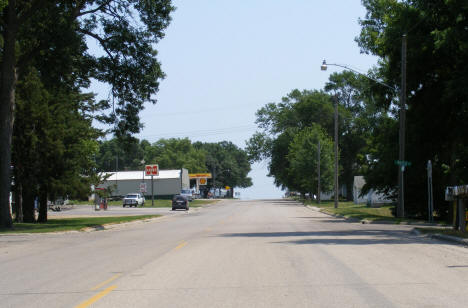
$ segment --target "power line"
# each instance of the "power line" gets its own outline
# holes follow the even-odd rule
[[[179,112],[167,113],[157,113],[157,112],[146,115],[141,117],[143,119],[158,117],[165,116],[163,117],[172,116],[188,115],[199,114],[204,114],[222,111],[231,110],[237,110],[241,107],[246,106],[252,106],[252,104],[237,104],[235,105],[231,105],[231,107],[210,108],[208,109],[200,110],[200,109],[188,111]]]
[[[243,125],[241,126],[237,126],[222,128],[215,129],[197,130],[186,131],[176,132],[168,132],[155,134],[141,135],[142,138],[149,137],[159,137],[161,138],[168,137],[203,136],[207,136],[223,134],[228,134],[237,132],[242,131],[248,131],[256,129],[258,127],[255,125]]]

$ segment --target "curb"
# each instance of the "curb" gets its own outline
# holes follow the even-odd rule
[[[414,235],[419,236],[423,236],[430,239],[434,239],[438,240],[445,241],[466,246],[468,246],[468,239],[465,239],[453,236],[441,234],[424,234],[415,228],[410,232]]]
[[[365,219],[361,219],[350,217],[344,216],[344,215],[328,213],[329,212],[324,211],[320,208],[313,206],[307,205],[303,205],[306,207],[312,210],[331,216],[336,218],[340,218],[350,222],[365,224],[395,224],[394,222],[390,221],[370,221]]]
[[[117,229],[120,227],[124,227],[135,224],[142,223],[147,223],[159,220],[159,221],[164,220],[168,218],[168,216],[162,215],[161,216],[150,218],[143,219],[139,219],[131,221],[119,223],[113,223],[105,224],[93,227],[90,227],[84,228],[80,230],[73,230],[71,231],[84,232],[88,232],[101,231],[108,230]]]
[[[446,225],[432,223],[418,222],[404,221],[398,222],[386,220],[373,220],[361,219],[344,216],[339,214],[335,214],[329,213],[318,207],[307,205],[303,205],[306,207],[312,210],[331,216],[338,218],[341,218],[347,220],[351,222],[356,222],[364,224],[386,224],[403,225],[407,225],[425,227],[449,227]]]
[[[150,218],[119,223],[110,223],[97,226],[93,227],[88,227],[78,230],[56,231],[48,232],[26,233],[14,233],[0,234],[0,237],[19,236],[33,236],[38,235],[36,236],[47,235],[54,235],[76,233],[85,233],[117,229],[120,227],[122,228],[128,226],[132,224],[143,223],[147,223],[159,220],[160,221],[171,217],[162,215],[161,216]]]
[[[440,234],[432,234],[430,237],[430,238],[435,239],[442,240],[455,243],[465,245],[463,246],[468,246],[468,239],[464,239],[453,236]]]

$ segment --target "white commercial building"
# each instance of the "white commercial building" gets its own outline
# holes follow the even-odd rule
[[[188,189],[190,183],[187,169],[179,169],[175,170],[159,170],[159,176],[153,176],[153,185],[151,180],[151,176],[146,176],[144,171],[131,171],[109,172],[105,173],[108,177],[103,184],[99,185],[100,188],[111,188],[111,196],[122,196],[128,194],[142,191],[143,194],[150,197],[152,192],[152,185],[153,187],[154,197],[165,198],[171,197],[176,194],[180,194],[181,189]]]

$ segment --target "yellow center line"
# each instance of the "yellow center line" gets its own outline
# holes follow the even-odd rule
[[[175,250],[177,250],[185,246],[186,244],[187,246],[187,242],[184,242],[180,243],[176,248],[175,246]]]
[[[107,280],[99,284],[90,290],[94,290],[93,291],[98,289],[111,282],[121,276],[121,274],[117,274],[113,276]]]
[[[206,228],[205,231],[208,232],[212,231],[212,229],[210,228]]]
[[[76,308],[84,308],[88,307],[95,302],[109,293],[117,287],[115,285],[109,287],[95,295],[86,301],[75,307]]]

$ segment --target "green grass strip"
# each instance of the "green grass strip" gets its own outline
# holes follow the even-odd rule
[[[13,228],[11,229],[0,229],[0,234],[17,233],[42,233],[66,231],[70,231],[74,230],[78,231],[87,228],[93,228],[100,229],[107,224],[118,224],[138,220],[142,220],[162,216],[160,215],[140,215],[138,216],[126,216],[104,217],[93,217],[71,218],[50,219],[45,223],[14,223]]]
[[[315,201],[307,200],[303,202],[305,205],[309,205],[321,208],[324,213],[334,214],[341,215],[348,218],[352,218],[360,220],[377,221],[389,221],[398,224],[404,221],[407,222],[418,222],[417,220],[405,219],[397,218],[392,215],[392,211],[393,205],[385,205],[378,207],[369,207],[364,204],[356,204],[352,201],[348,202],[338,202],[338,208],[334,208],[334,201],[328,201],[322,202],[318,205]]]

